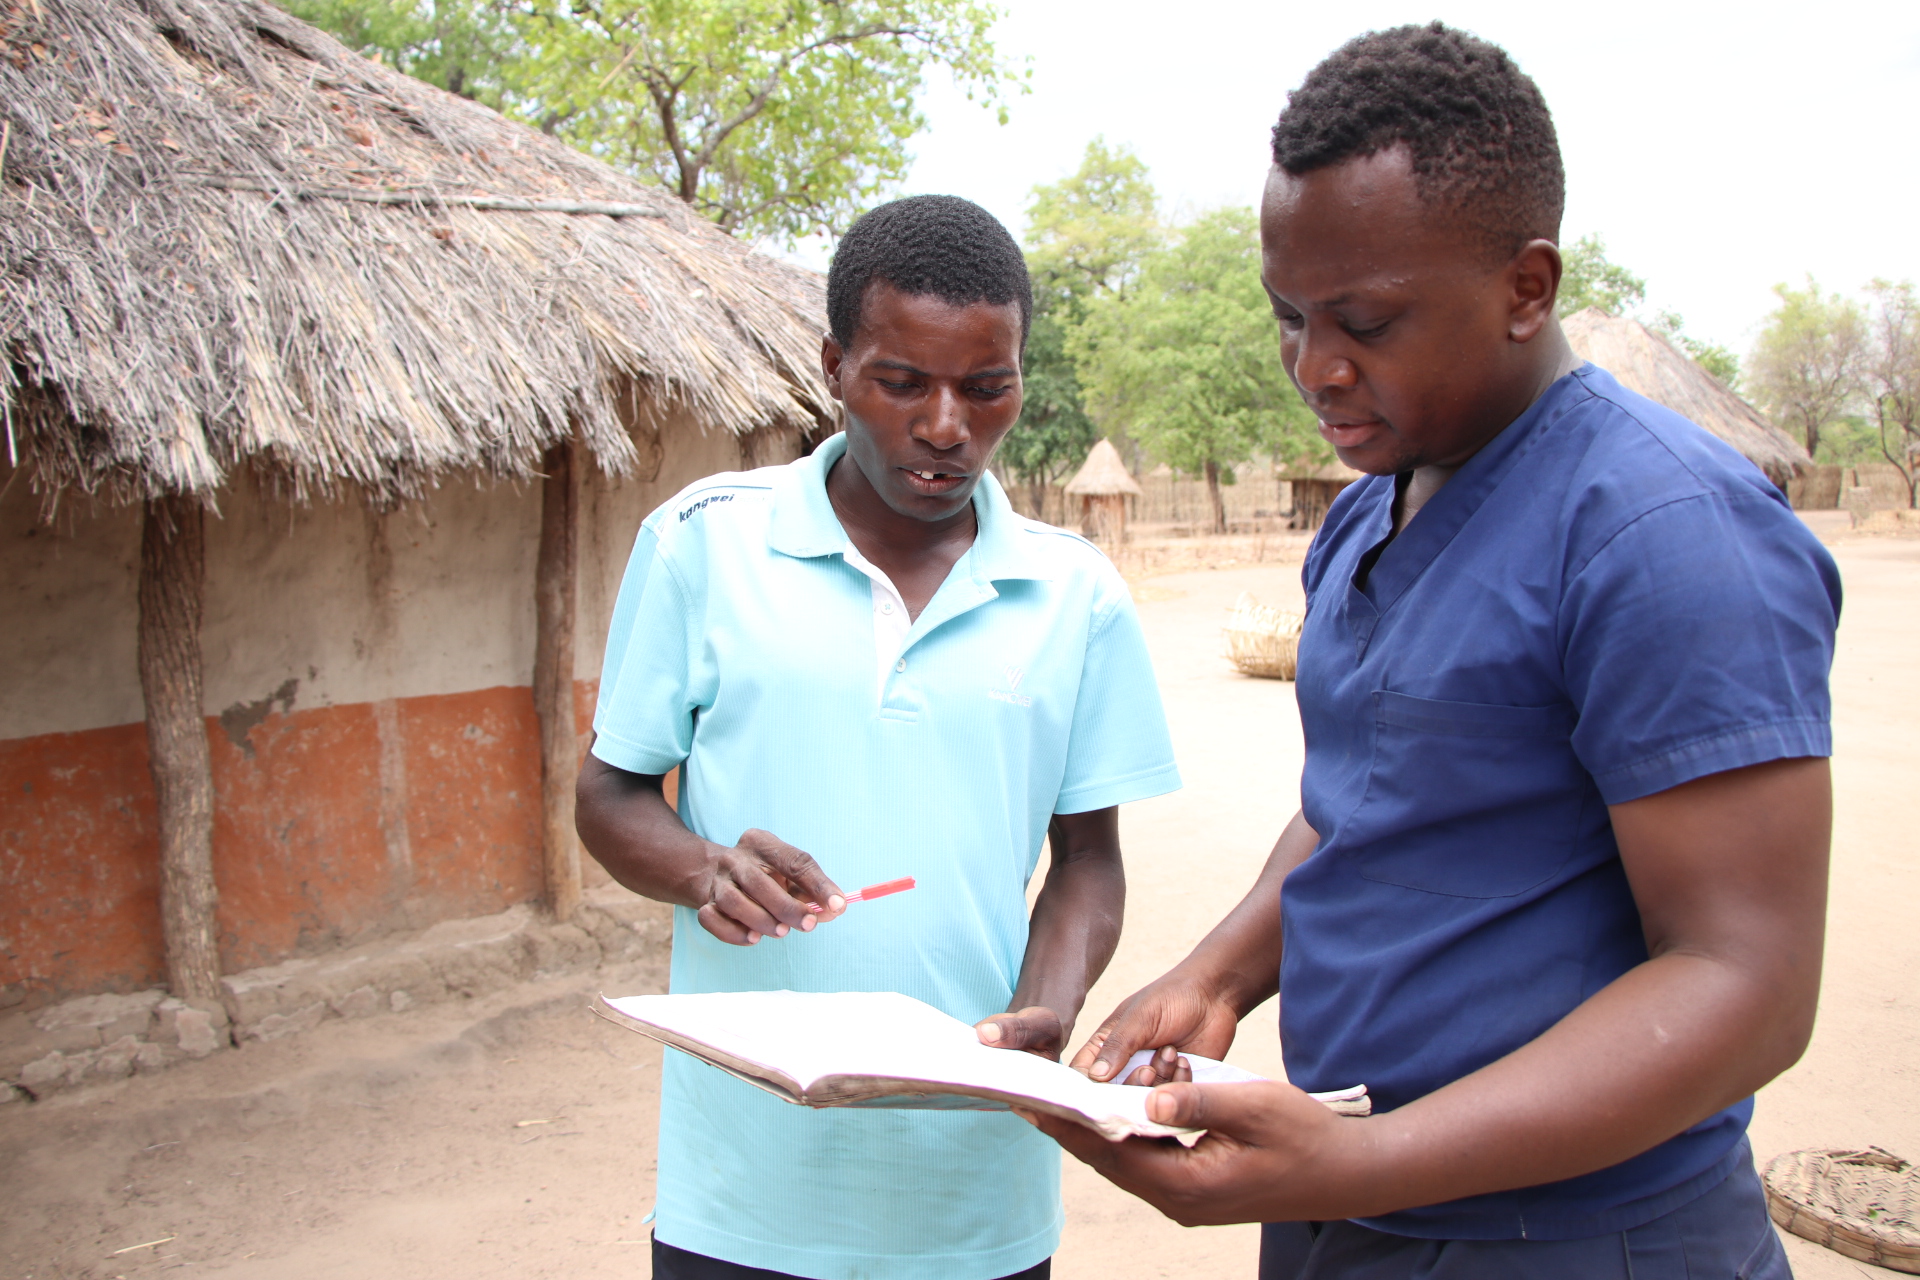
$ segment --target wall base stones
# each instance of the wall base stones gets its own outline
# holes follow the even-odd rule
[[[356,1018],[493,993],[520,982],[591,970],[605,964],[657,958],[663,972],[671,935],[671,909],[610,885],[590,892],[573,923],[552,923],[524,904],[491,916],[444,922],[410,935],[393,935],[370,943],[225,976],[220,1001],[182,1002],[159,990],[82,997],[30,1012],[0,1011],[0,1105],[140,1073],[150,1073],[227,1049],[301,1034],[332,1018]]]

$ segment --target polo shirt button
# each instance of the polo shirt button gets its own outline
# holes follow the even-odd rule
[[[890,615],[893,611],[893,607],[891,602],[883,602],[879,610],[884,614]]]
[[[896,662],[894,670],[898,673],[904,673],[907,669],[907,661],[903,658]]]

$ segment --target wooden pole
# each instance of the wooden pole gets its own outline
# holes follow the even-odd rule
[[[191,496],[168,496],[145,505],[139,585],[138,663],[144,699],[151,771],[157,796],[161,871],[161,907],[168,980],[173,996],[187,1001],[219,998],[219,963],[215,931],[216,888],[212,868],[213,790],[210,753],[203,713],[203,666],[200,636],[205,572],[203,508]]]
[[[579,766],[573,696],[579,489],[579,467],[572,441],[563,441],[548,450],[543,460],[542,521],[536,573],[536,649],[533,691],[540,729],[542,774],[542,842],[547,903],[557,920],[570,920],[580,903],[581,881],[574,813],[574,790]]]

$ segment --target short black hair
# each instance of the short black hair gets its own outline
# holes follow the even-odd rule
[[[1350,41],[1315,67],[1293,93],[1271,134],[1274,164],[1296,176],[1405,144],[1422,201],[1449,210],[1491,252],[1505,258],[1531,239],[1557,240],[1565,201],[1565,175],[1551,114],[1537,86],[1500,47],[1438,22],[1367,33]]]
[[[982,301],[992,305],[1019,304],[1023,348],[1033,308],[1032,289],[1023,254],[1009,232],[991,213],[973,202],[955,196],[925,195],[905,198],[875,208],[859,218],[839,243],[828,273],[827,308],[830,332],[843,348],[850,348],[859,327],[863,302],[872,282],[885,281],[908,295],[935,296],[958,307]]]

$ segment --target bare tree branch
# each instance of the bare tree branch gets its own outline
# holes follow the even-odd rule
[[[719,149],[733,132],[762,113],[781,79],[794,62],[821,49],[851,45],[863,40],[889,35],[913,38],[930,43],[930,37],[919,29],[870,26],[854,32],[838,33],[815,40],[780,58],[775,67],[742,110],[715,128],[695,159],[697,169],[703,173]]]

